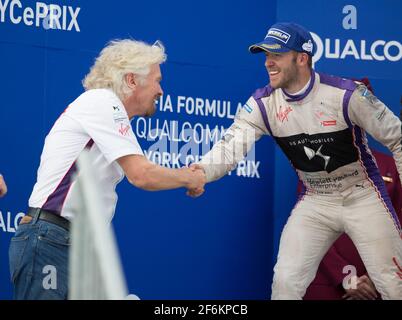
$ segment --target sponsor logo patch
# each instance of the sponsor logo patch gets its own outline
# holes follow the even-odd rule
[[[277,119],[283,123],[284,121],[288,121],[289,119],[288,117],[289,113],[293,111],[293,109],[289,106],[288,106],[285,108],[281,106],[278,112],[276,113]]]
[[[321,121],[321,125],[325,127],[330,126],[335,126],[337,124],[336,120],[328,120],[324,121]]]
[[[302,46],[303,50],[308,51],[306,52],[311,52],[312,54],[313,48],[313,44],[311,40],[309,40],[309,41],[303,44]]]
[[[274,38],[286,44],[289,40],[291,36],[287,33],[279,29],[273,28],[271,28],[268,32],[266,36],[267,39],[267,37]]]
[[[123,136],[127,136],[129,134],[130,126],[130,125],[125,124],[121,123],[120,126],[119,131],[118,129],[119,133]]]
[[[328,116],[325,112],[318,108],[314,110],[314,114],[316,118],[316,119],[320,121],[320,125],[324,127],[332,126],[336,126],[337,122],[338,121],[334,120],[335,116],[334,115]],[[324,105],[322,101],[320,105]]]
[[[118,106],[114,105],[116,106],[112,106],[113,112],[113,119],[115,124],[115,128],[119,133],[120,135],[124,136],[128,136],[130,133],[131,126],[125,110],[123,110],[121,106]]]
[[[323,159],[325,163],[324,166],[324,170],[326,170],[327,166],[328,165],[331,158],[332,157],[324,155],[320,152],[323,146],[322,144],[317,151],[315,151],[312,149],[308,147],[304,146],[304,149],[305,153],[309,160],[311,160],[315,157],[317,156],[322,158]]]
[[[368,101],[373,105],[379,100],[372,94],[370,90],[369,90],[365,87],[361,87],[360,89],[361,95],[360,99],[362,100],[366,99]]]

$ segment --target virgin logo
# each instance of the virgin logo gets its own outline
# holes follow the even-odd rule
[[[125,125],[121,124],[121,127],[119,129],[119,133],[124,136],[126,136],[128,134],[130,127],[129,125]]]
[[[277,115],[277,119],[283,123],[286,119],[286,121],[290,120],[288,118],[289,113],[293,111],[293,109],[289,106],[285,108],[281,106],[280,107],[279,112],[277,112],[276,117]]]

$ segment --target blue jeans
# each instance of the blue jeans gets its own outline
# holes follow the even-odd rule
[[[67,299],[68,295],[68,255],[70,243],[70,238],[69,231],[52,223],[40,220],[35,216],[29,224],[20,224],[14,236],[11,240],[9,250],[10,276],[14,286],[14,299],[19,300],[44,300]]]

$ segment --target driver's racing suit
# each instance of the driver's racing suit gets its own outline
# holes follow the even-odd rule
[[[273,89],[270,85],[256,91],[236,116],[235,120],[224,136],[200,162],[206,173],[208,181],[216,180],[234,168],[260,137],[265,134],[271,135],[289,159],[304,185],[305,190],[293,210],[282,233],[272,289],[272,299],[301,299],[314,276],[321,260],[331,245],[342,232],[346,232],[354,242],[377,289],[384,299],[402,299],[402,249],[401,228],[374,159],[367,145],[365,130],[392,151],[402,182],[401,122],[385,105],[369,92],[365,86],[352,81],[323,74],[312,71],[310,82],[303,94],[293,96],[280,89]]]

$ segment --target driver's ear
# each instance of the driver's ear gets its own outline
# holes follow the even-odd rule
[[[306,53],[302,53],[300,54],[299,55],[299,63],[304,64],[302,65],[307,65],[308,63],[308,55]]]
[[[125,79],[127,86],[131,89],[135,89],[137,85],[137,80],[134,74],[133,73],[129,73],[125,75]]]

